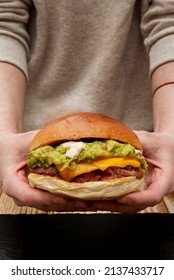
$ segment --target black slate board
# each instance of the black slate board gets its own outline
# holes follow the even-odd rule
[[[19,260],[26,259],[30,260],[34,259],[41,260],[51,259],[60,260],[74,260],[78,259],[89,260],[113,260],[133,260],[138,259],[143,260],[156,259],[154,260],[165,259],[174,259],[174,214],[155,214],[150,213],[146,214],[127,215],[123,214],[69,214],[47,215],[43,214],[33,215],[27,215],[23,214],[15,215],[0,215],[0,260]]]

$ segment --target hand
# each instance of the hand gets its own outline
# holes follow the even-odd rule
[[[3,189],[5,193],[14,199],[15,203],[19,206],[28,206],[36,208],[45,211],[85,211],[90,205],[90,203],[78,200],[74,200],[63,197],[41,190],[30,187],[28,183],[27,176],[26,159],[29,148],[30,142],[38,131],[33,131],[25,133],[14,134],[7,132],[1,132],[0,147],[0,176],[2,179],[3,185]]]
[[[142,143],[144,152],[143,153],[148,163],[149,167],[146,177],[146,187],[144,191],[138,192],[128,194],[124,196],[116,201],[95,202],[94,207],[101,210],[107,210],[125,213],[136,213],[146,208],[146,207],[153,206],[161,202],[165,195],[174,191],[174,178],[173,174],[174,158],[174,135],[167,133],[151,133],[143,131],[136,132],[136,133]]]

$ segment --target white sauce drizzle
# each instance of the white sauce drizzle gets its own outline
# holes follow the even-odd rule
[[[74,157],[79,155],[83,148],[84,150],[85,146],[85,143],[81,141],[76,141],[78,142],[73,141],[69,141],[67,142],[62,144],[64,148],[68,149],[67,150],[65,155],[70,158]]]
[[[140,150],[136,149],[135,150],[135,154],[137,155],[139,155],[137,154],[142,155],[142,152]]]

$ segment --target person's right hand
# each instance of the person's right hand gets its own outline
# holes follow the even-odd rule
[[[24,133],[15,134],[3,131],[5,132],[1,132],[0,147],[0,177],[2,180],[3,186],[3,190],[8,196],[12,197],[15,202],[18,206],[28,206],[36,208],[45,211],[85,211],[90,209],[90,203],[84,201],[71,199],[50,193],[49,192],[33,188],[28,184],[27,175],[26,163],[26,159],[31,141],[37,132],[38,131],[32,131]]]

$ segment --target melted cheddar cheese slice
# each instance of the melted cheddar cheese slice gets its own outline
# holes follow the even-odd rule
[[[74,169],[68,168],[68,167],[62,170],[61,171],[62,166],[57,166],[58,169],[61,175],[66,181],[70,181],[75,177],[84,173],[86,173],[99,169],[103,171],[109,167],[114,167],[114,166],[123,168],[128,165],[135,167],[140,167],[140,162],[135,158],[119,157],[121,158],[114,158],[99,160],[89,163],[83,163],[77,164],[76,168]]]

